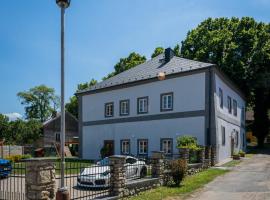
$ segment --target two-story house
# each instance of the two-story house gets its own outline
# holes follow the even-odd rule
[[[128,154],[142,156],[149,156],[152,151],[162,150],[169,156],[178,152],[176,145],[176,138],[182,135],[192,135],[198,139],[199,144],[216,146],[218,162],[231,156],[232,152],[245,148],[245,123],[244,119],[245,101],[241,92],[224,74],[219,71],[215,65],[186,59],[175,56],[173,51],[169,48],[164,53],[146,62],[99,83],[89,89],[77,93],[79,101],[79,125],[80,153],[81,157],[91,159],[100,159],[100,149],[105,146],[109,149],[109,154]]]

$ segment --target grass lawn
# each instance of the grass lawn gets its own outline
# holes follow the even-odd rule
[[[233,160],[231,161],[226,163],[221,166],[223,167],[233,167],[241,163],[241,160]]]
[[[72,161],[68,160],[70,161],[66,161],[65,166],[65,174],[79,174],[82,168],[88,167],[92,165],[90,162],[80,162]],[[12,169],[12,174],[25,174],[25,164],[24,162],[20,162],[18,163],[12,163],[12,165],[13,171]],[[58,175],[60,174],[61,164],[60,162],[56,162],[56,174]]]
[[[128,200],[161,200],[167,197],[178,196],[184,197],[191,193],[192,192],[202,187],[206,184],[210,182],[218,176],[222,175],[228,172],[230,170],[212,169],[208,169],[192,176],[189,176],[185,178],[180,187],[166,187],[164,186],[159,188],[144,192],[137,196],[128,198]]]

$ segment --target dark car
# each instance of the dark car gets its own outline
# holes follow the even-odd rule
[[[12,170],[12,166],[10,161],[9,160],[1,159],[0,160],[0,178],[5,178],[10,174]]]

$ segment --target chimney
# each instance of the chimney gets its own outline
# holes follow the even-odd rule
[[[169,62],[173,57],[174,55],[174,51],[170,48],[166,48],[165,51],[165,63]]]

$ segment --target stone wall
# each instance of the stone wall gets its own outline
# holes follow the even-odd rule
[[[46,159],[42,158],[38,158],[36,159],[29,159],[25,161],[26,163],[26,172],[25,177],[26,177],[25,181],[26,199],[29,200],[55,200],[56,188],[55,171],[55,167],[54,160]]]

